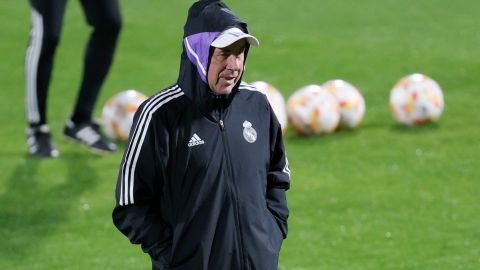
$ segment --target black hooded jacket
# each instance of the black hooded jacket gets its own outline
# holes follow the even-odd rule
[[[285,193],[290,184],[290,172],[283,142],[280,125],[265,96],[249,85],[239,82],[229,96],[215,96],[211,91],[206,80],[210,54],[210,44],[223,31],[235,25],[248,34],[247,26],[221,1],[208,0],[196,2],[190,9],[185,27],[179,77],[176,84],[161,91],[144,102],[135,115],[134,122],[119,173],[116,192],[116,204],[113,214],[114,225],[135,244],[141,244],[143,250],[151,255],[154,269],[198,270],[278,269],[278,255],[283,240],[287,234],[288,211]]]

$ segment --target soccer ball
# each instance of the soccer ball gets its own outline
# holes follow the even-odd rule
[[[281,93],[275,87],[268,83],[263,81],[258,81],[251,83],[254,86],[261,92],[265,94],[277,118],[281,125],[283,135],[286,132],[288,120],[287,118],[285,101]]]
[[[341,116],[340,123],[341,127],[354,128],[359,125],[363,118],[365,111],[365,101],[362,95],[358,89],[351,84],[345,81],[341,80],[331,80],[321,85],[335,96],[339,104],[340,108],[340,114]]]
[[[444,99],[442,91],[437,82],[425,75],[416,73],[407,76],[401,79],[393,88],[390,93],[389,101],[392,114],[397,121],[403,124],[410,125],[418,125],[438,120],[442,113],[444,108]]]
[[[289,99],[287,105],[287,110],[288,118],[294,130],[301,135],[307,135],[314,134],[318,135],[333,132],[339,124],[340,118],[340,111],[338,103],[335,97],[330,92],[318,85],[308,85],[297,90]]]
[[[147,99],[147,97],[141,93],[135,90],[127,90],[121,92],[110,98],[104,106],[102,112],[102,123],[106,134],[110,137],[117,140],[126,141],[128,138],[134,115],[141,103]]]

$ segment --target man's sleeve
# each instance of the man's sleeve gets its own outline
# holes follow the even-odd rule
[[[143,251],[155,258],[168,246],[170,237],[168,228],[160,215],[160,199],[163,180],[162,167],[158,158],[155,152],[158,144],[156,140],[153,124],[143,103],[135,115],[128,142],[122,161],[119,172],[116,189],[116,204],[112,215],[115,226],[134,244],[141,244]]]
[[[271,107],[270,109],[270,132],[271,136],[270,141],[270,161],[269,170],[267,176],[267,207],[274,216],[283,234],[283,238],[286,238],[288,231],[287,220],[289,215],[289,211],[287,206],[286,193],[290,186],[290,170],[286,153],[283,141],[283,136],[281,131],[281,127]]]

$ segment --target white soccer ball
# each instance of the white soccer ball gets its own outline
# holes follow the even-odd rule
[[[339,102],[341,119],[339,124],[343,127],[354,128],[360,124],[363,119],[365,112],[365,101],[360,91],[356,87],[349,83],[345,81],[341,80],[330,80],[323,84],[322,86],[335,96],[338,102]]]
[[[147,97],[141,93],[135,90],[127,90],[118,93],[109,99],[104,106],[102,112],[102,122],[106,135],[117,140],[126,141],[128,138],[134,115],[141,103],[145,101]]]
[[[286,131],[288,122],[286,111],[286,107],[285,100],[279,90],[270,84],[266,82],[262,81],[258,81],[251,83],[254,86],[261,92],[265,94],[277,118],[281,125],[283,135]]]
[[[330,92],[318,85],[308,85],[297,90],[289,99],[287,105],[287,114],[292,127],[298,133],[304,135],[316,134],[317,135],[334,132],[339,124],[340,118],[340,111],[338,103],[335,97]]]
[[[410,125],[418,125],[438,120],[442,113],[444,108],[444,99],[442,90],[436,81],[422,74],[416,73],[407,76],[401,79],[393,88],[390,93],[389,101],[392,114],[397,121],[403,124]]]

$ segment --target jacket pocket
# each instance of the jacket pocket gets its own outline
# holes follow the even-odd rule
[[[268,216],[267,214],[266,217],[268,220],[269,228],[271,233],[270,234],[270,242],[272,246],[272,247],[275,251],[277,256],[278,256],[283,240],[283,235],[281,230],[274,215],[273,215],[267,207],[266,211],[268,212]]]
[[[169,259],[171,256],[171,245],[164,247],[159,250],[154,256],[151,254],[152,265],[152,269],[155,270],[165,270],[169,269],[170,265]]]
[[[169,268],[168,269],[168,264],[165,264],[163,261],[159,260],[154,260],[152,257],[152,270],[168,270]]]

